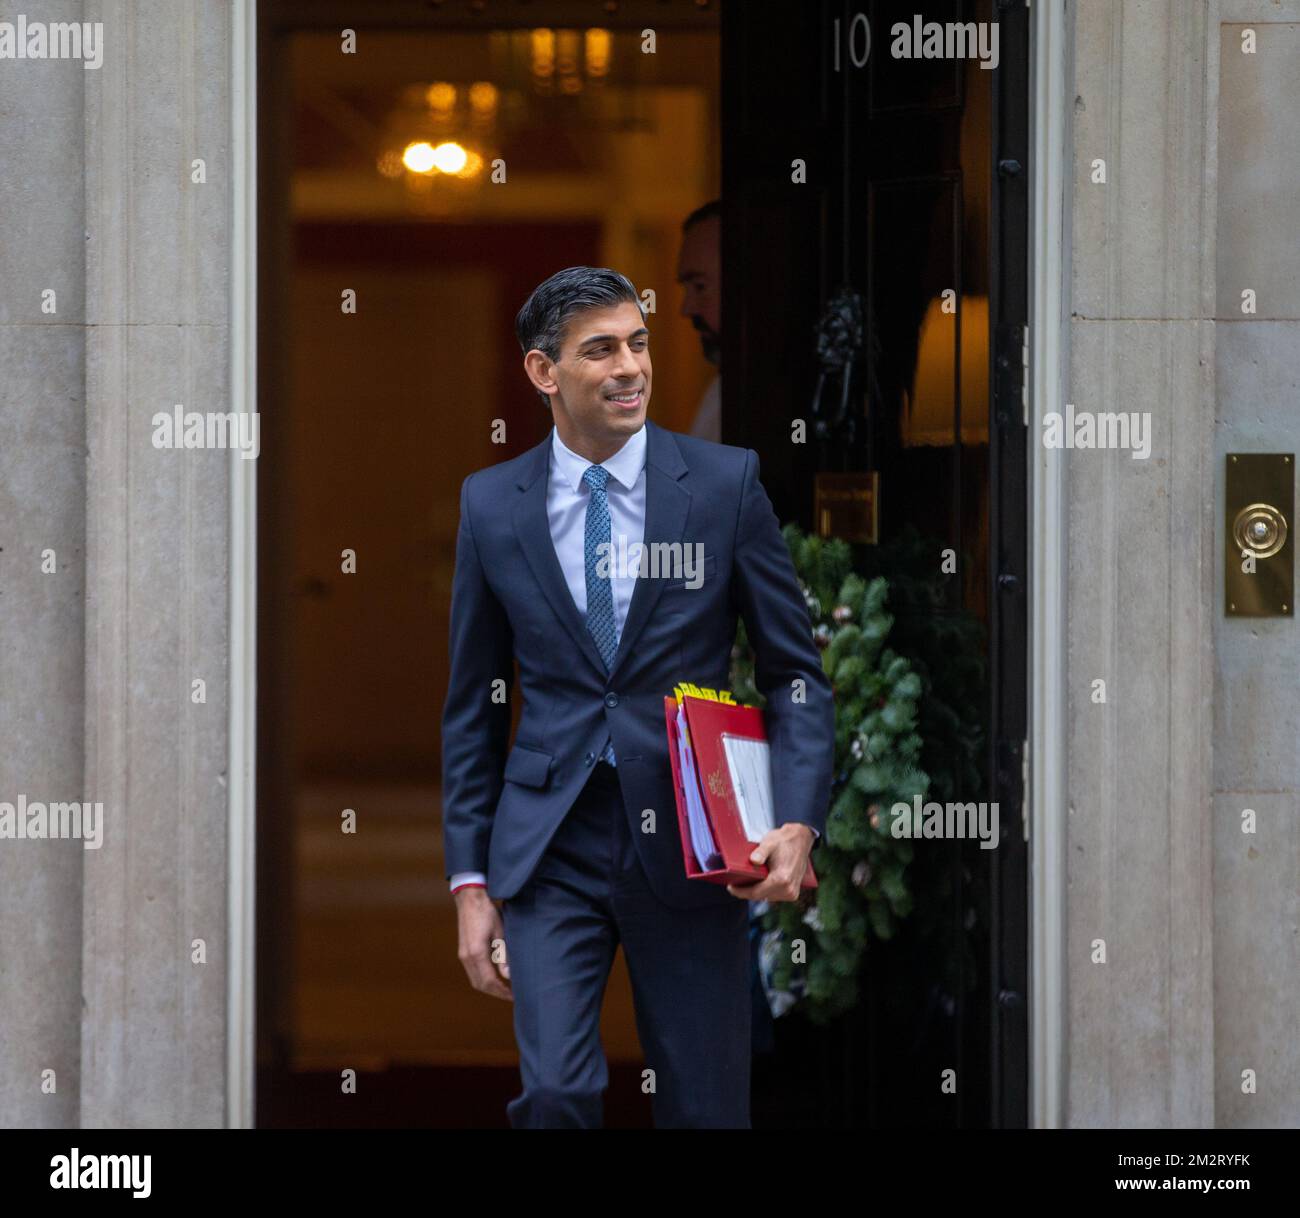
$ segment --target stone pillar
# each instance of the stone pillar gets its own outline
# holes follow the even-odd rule
[[[5,231],[0,250],[0,737],[0,802],[74,802],[96,798],[82,780],[85,570],[84,211],[82,203],[83,98],[90,75],[78,61],[8,60],[0,62],[0,110],[4,126],[0,205]],[[7,1127],[68,1127],[78,1121],[82,875],[92,856],[79,841],[0,839],[0,1125]],[[41,20],[80,21],[81,0],[53,0],[41,6]]]
[[[1150,411],[1153,438],[1148,459],[1134,459],[1128,450],[1068,451],[1068,668],[1068,1124],[1076,1126],[1198,1126],[1214,1124],[1212,809],[1213,648],[1215,627],[1214,298],[1214,83],[1207,70],[1207,49],[1217,36],[1207,0],[1089,0],[1075,5],[1070,356],[1067,398],[1080,412]],[[1094,681],[1105,681],[1105,703],[1093,702]],[[1105,943],[1106,963],[1093,963],[1094,942]],[[1105,184],[1092,182],[1096,161],[1105,162]]]
[[[230,215],[230,10],[215,0],[87,0],[86,20],[104,22],[104,67],[85,76],[87,558],[85,788],[105,804],[105,843],[84,864],[81,1121],[82,1126],[218,1126],[224,1122],[226,1008],[226,818],[229,452],[221,449],[159,450],[152,443],[154,412],[228,410]],[[205,944],[206,963],[192,963],[193,941]],[[206,702],[192,702],[193,682],[206,684]],[[199,159],[207,182],[194,181]]]
[[[1223,612],[1223,559],[1216,556],[1214,602],[1214,819],[1215,1093],[1219,1125],[1292,1128],[1300,1124],[1300,1050],[1294,1033],[1300,1016],[1300,638],[1295,617],[1227,619]],[[1300,452],[1300,208],[1295,191],[1300,167],[1300,2],[1220,0],[1220,25],[1212,35],[1210,71],[1218,83],[1218,190],[1214,474],[1216,532],[1222,533],[1225,460],[1229,452]],[[1241,293],[1254,290],[1258,311],[1243,315]],[[1244,809],[1256,813],[1256,833],[1242,833]],[[1255,53],[1243,54],[1243,32],[1253,30]],[[1253,1071],[1255,1092],[1243,1089],[1244,1071]],[[1215,555],[1223,555],[1224,540],[1219,535]]]
[[[1069,453],[1069,1122],[1075,1125],[1288,1126],[1300,1123],[1300,1051],[1292,1034],[1300,1006],[1300,650],[1295,617],[1229,621],[1223,610],[1223,468],[1228,451],[1296,453],[1300,446],[1300,302],[1295,235],[1300,217],[1294,185],[1300,166],[1300,0],[1089,0],[1071,5],[1075,28],[1070,399],[1080,409],[1152,412],[1155,443],[1145,463],[1116,452]],[[1241,293],[1256,291],[1257,313],[1242,314]],[[1246,807],[1259,817],[1255,835],[1241,832]],[[1106,680],[1106,704],[1089,699],[1095,679]],[[1092,943],[1106,941],[1107,964],[1092,963]],[[1244,28],[1255,30],[1255,54],[1242,54]],[[1106,184],[1090,180],[1096,159],[1106,161]],[[1243,1091],[1244,1071],[1254,1071],[1256,1092]]]

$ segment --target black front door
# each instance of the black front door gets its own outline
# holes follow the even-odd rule
[[[778,1053],[756,1067],[755,1118],[828,1125],[1015,1126],[1027,1123],[1027,875],[1021,779],[1027,703],[1026,448],[1021,357],[1027,313],[1028,21],[1025,6],[985,0],[810,0],[761,6],[727,3],[723,10],[723,440],[756,449],[779,518],[811,529],[817,472],[879,472],[878,544],[855,546],[861,568],[890,576],[895,644],[925,670],[937,711],[923,721],[926,769],[957,800],[997,803],[1000,832],[996,850],[971,841],[941,841],[918,853],[913,880],[919,905],[898,936],[869,946],[861,1007],[831,1027],[816,1028],[788,1015],[777,1021]],[[997,23],[997,67],[984,68],[976,57],[908,58],[892,27],[922,23]],[[833,303],[858,308],[864,336],[848,371],[826,379],[815,336]],[[793,1094],[809,1076],[818,1082],[801,1107]]]

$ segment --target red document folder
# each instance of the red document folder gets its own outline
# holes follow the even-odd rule
[[[683,772],[679,756],[676,697],[664,698],[669,748],[681,841],[687,878],[697,878],[720,884],[749,884],[767,877],[768,867],[750,862],[749,856],[758,843],[747,839],[732,784],[722,734],[767,740],[761,711],[757,708],[685,696],[682,701],[703,803],[715,842],[724,866],[709,870],[701,865],[692,848]],[[818,883],[810,861],[800,886],[815,889]]]

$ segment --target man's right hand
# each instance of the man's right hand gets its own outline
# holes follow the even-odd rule
[[[513,1000],[502,920],[498,909],[483,887],[470,887],[459,890],[454,897],[457,906],[459,938],[458,956],[474,988],[507,1001]]]

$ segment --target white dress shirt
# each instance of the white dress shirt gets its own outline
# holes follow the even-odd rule
[[[610,579],[617,637],[621,635],[635,586],[635,557],[644,539],[646,479],[645,470],[647,439],[644,423],[613,456],[600,463],[609,473],[606,490],[611,526],[611,549]],[[590,490],[582,475],[594,463],[567,448],[553,427],[548,476],[547,513],[551,536],[559,563],[580,618],[586,619],[585,529]],[[455,873],[449,881],[453,892],[462,885],[487,883],[481,872]],[[620,555],[628,555],[627,563],[621,561]]]
[[[613,456],[600,463],[610,473],[606,489],[611,525],[612,544],[610,574],[617,637],[621,635],[636,582],[632,552],[626,565],[619,560],[634,544],[639,549],[644,537],[646,481],[645,477],[646,433],[644,425]],[[547,499],[547,511],[551,535],[559,562],[580,617],[586,619],[585,527],[590,491],[582,476],[593,463],[568,449],[553,429]]]

